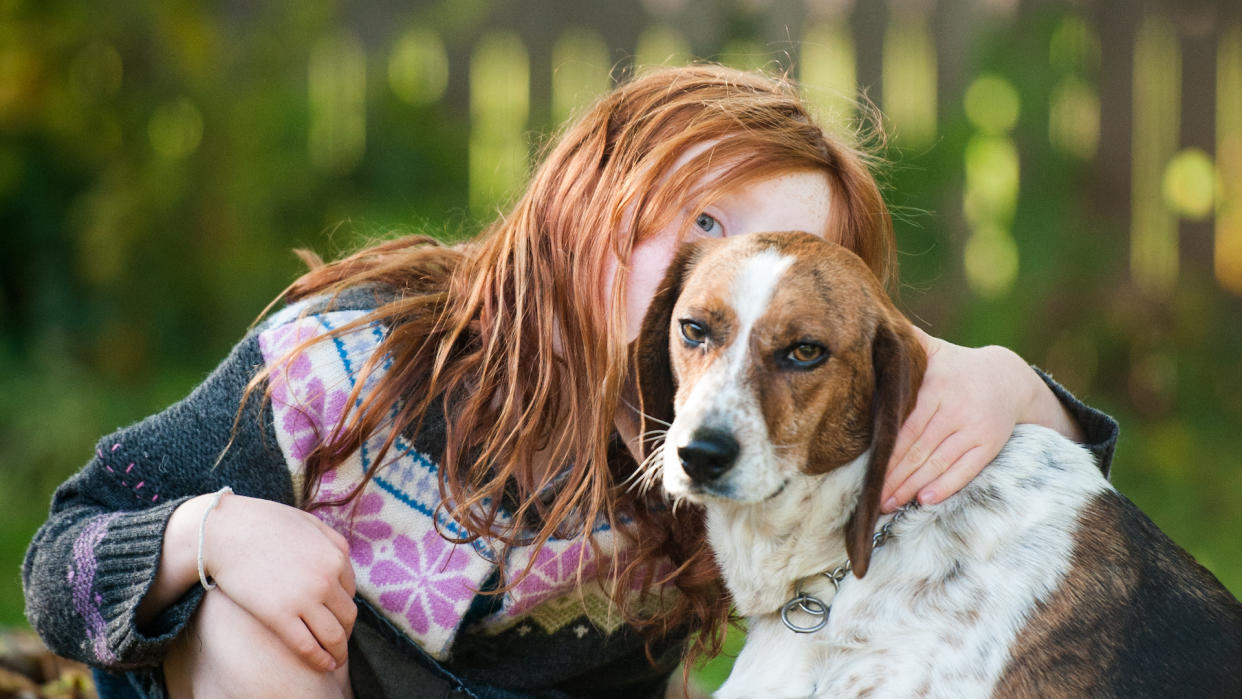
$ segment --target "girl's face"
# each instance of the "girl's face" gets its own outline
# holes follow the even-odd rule
[[[821,235],[827,228],[830,209],[830,187],[827,175],[821,171],[806,170],[788,173],[757,181],[719,199],[703,211],[684,210],[682,215],[632,250],[631,267],[626,294],[626,312],[627,342],[632,342],[639,334],[645,313],[679,245],[703,237],[730,237],[762,232],[802,231]],[[693,221],[690,234],[683,239],[681,235],[687,219]],[[713,175],[709,171],[698,184],[706,184]],[[607,274],[606,283],[611,284],[615,266]],[[686,161],[696,153],[691,152],[681,158]]]

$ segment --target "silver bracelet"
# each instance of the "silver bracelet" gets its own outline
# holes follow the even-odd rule
[[[215,492],[209,504],[203,513],[198,532],[197,559],[197,571],[201,585],[207,591],[214,589],[217,585],[205,575],[204,557],[204,550],[205,528],[208,516],[213,509],[217,507],[223,495],[233,493],[232,487],[225,486]]]

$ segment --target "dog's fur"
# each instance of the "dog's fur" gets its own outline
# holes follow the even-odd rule
[[[871,534],[890,517],[880,515],[880,488],[899,428],[914,404],[926,359],[908,321],[894,307],[862,261],[843,248],[807,234],[783,233],[710,241],[681,249],[650,308],[639,341],[639,373],[648,420],[672,419],[663,442],[645,463],[649,482],[659,478],[671,496],[705,506],[709,539],[738,612],[750,617],[748,641],[719,697],[883,696],[1242,696],[1242,605],[1104,479],[1087,451],[1045,428],[1020,425],[999,456],[963,490],[940,505],[909,511],[893,526],[891,541],[872,553]],[[801,580],[806,591],[832,604],[828,625],[816,633],[797,634],[784,627],[778,614]],[[737,447],[712,467],[690,468],[701,444]],[[836,594],[821,573],[848,560],[854,567]]]

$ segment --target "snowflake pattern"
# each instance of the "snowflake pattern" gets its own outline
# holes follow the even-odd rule
[[[475,554],[469,547],[456,546],[446,541],[435,531],[423,533],[420,541],[399,534],[393,541],[395,557],[377,562],[370,570],[369,579],[380,591],[379,602],[386,611],[404,615],[415,632],[425,635],[430,630],[432,622],[442,627],[453,628],[461,621],[458,605],[473,599],[479,582],[466,574],[467,560]]]
[[[588,580],[596,574],[597,561],[590,546],[580,541],[568,542],[550,541],[536,554],[534,564],[527,575],[509,592],[505,612],[508,617],[518,617],[547,600],[564,594],[576,586],[579,566],[583,569],[582,578]],[[518,571],[523,569],[525,562],[512,562],[513,570]]]
[[[375,563],[378,550],[395,535],[392,526],[381,517],[385,498],[374,492],[365,492],[357,500],[343,505],[323,507],[314,510],[314,514],[331,527],[345,536],[350,548],[350,556],[356,567],[368,567]],[[337,494],[321,489],[321,500],[334,500],[344,496],[347,492]]]

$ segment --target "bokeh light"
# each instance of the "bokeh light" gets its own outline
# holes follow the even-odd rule
[[[1049,43],[1049,62],[1054,69],[1063,73],[1075,73],[1081,75],[1094,75],[1099,68],[1101,50],[1098,36],[1084,18],[1076,15],[1067,15],[1057,24]]]
[[[937,126],[937,69],[936,48],[926,14],[909,10],[891,15],[884,37],[883,64],[883,102],[885,111],[892,123],[890,130],[901,145],[918,148],[924,147],[935,141]]]
[[[1165,203],[1171,210],[1188,219],[1195,220],[1204,220],[1212,215],[1216,198],[1217,180],[1215,168],[1210,156],[1198,148],[1188,148],[1177,153],[1170,161],[1164,172],[1162,187]]]
[[[172,159],[183,158],[195,152],[202,140],[204,127],[203,117],[199,109],[187,98],[183,98],[157,107],[151,116],[148,128],[149,139],[154,150],[162,156]]]
[[[1049,99],[1049,136],[1051,145],[1059,151],[1083,160],[1091,160],[1095,155],[1098,147],[1100,124],[1100,107],[1098,94],[1094,87],[1078,76],[1070,75],[1061,79],[1054,87]]]
[[[1180,130],[1181,76],[1180,48],[1175,30],[1167,20],[1152,15],[1144,20],[1135,41],[1132,112],[1133,116],[1131,178],[1131,271],[1136,283],[1150,293],[1167,295],[1178,282],[1179,258],[1177,222],[1163,195],[1163,175],[1167,164],[1176,152]]]
[[[513,194],[520,185],[527,171],[528,150],[525,133],[529,114],[530,69],[528,56],[522,41],[515,34],[498,32],[482,37],[470,60],[470,101],[471,129],[469,149],[469,198],[471,210],[480,215],[485,215],[495,206]]]
[[[553,48],[552,57],[552,111],[555,122],[564,122],[580,107],[589,103],[608,89],[611,81],[609,76],[610,66],[608,47],[595,31],[579,27],[571,27],[561,34]]]
[[[323,170],[338,173],[350,170],[360,162],[364,154],[366,141],[366,56],[363,46],[355,36],[348,34],[337,34],[320,39],[311,49],[308,75],[310,120],[308,134],[311,161]]]
[[[964,208],[967,219],[973,225],[982,225],[992,222],[1007,226],[1013,219],[1016,210],[1019,191],[1020,170],[1019,155],[1013,140],[1002,136],[976,135],[968,142],[965,153],[965,170],[966,174]]]
[[[1224,32],[1218,44],[1216,98],[1216,144],[1220,191],[1217,208],[1214,253],[1214,268],[1216,276],[1222,287],[1242,296],[1242,25],[1235,25]]]
[[[1001,134],[1010,131],[1017,123],[1020,112],[1020,98],[1016,90],[1009,81],[999,75],[990,74],[977,77],[967,88],[964,100],[965,112],[971,123],[986,133]]]
[[[1011,290],[1016,280],[1019,267],[1019,256],[1017,246],[1011,235],[1000,229],[987,227],[982,227],[971,235],[966,244],[964,254],[964,262],[966,277],[971,289],[980,297],[992,299],[1002,296]]]
[[[824,21],[811,25],[804,34],[801,46],[801,84],[805,98],[825,125],[842,133],[849,133],[848,126],[856,113],[856,64],[854,43],[847,26],[837,22]]]
[[[390,88],[405,102],[415,106],[435,102],[441,98],[448,84],[448,57],[443,43],[435,32],[422,27],[412,29],[402,34],[393,47],[388,64],[388,80]]]
[[[692,58],[692,50],[688,41],[680,31],[667,24],[657,23],[645,28],[640,35],[636,46],[635,63],[641,67],[683,64]]]

